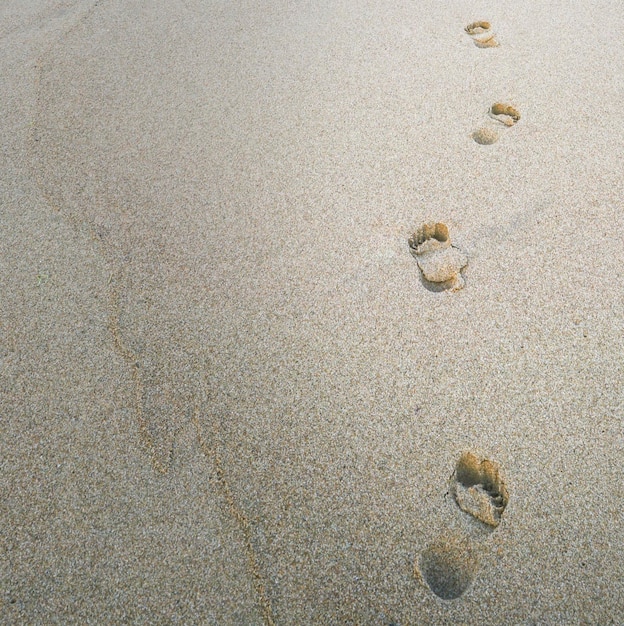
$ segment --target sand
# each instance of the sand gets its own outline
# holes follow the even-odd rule
[[[616,3],[410,2],[233,3],[209,0],[98,1],[6,0],[0,8],[1,121],[0,214],[0,494],[0,623],[13,624],[617,624],[624,623],[623,496],[624,210],[624,17]],[[436,289],[424,279],[407,241],[424,223],[445,223],[453,245],[468,259],[459,290]],[[489,32],[470,35],[463,29],[475,21],[490,21]],[[494,103],[514,108],[520,118],[491,115]],[[476,470],[457,464],[474,457]]]

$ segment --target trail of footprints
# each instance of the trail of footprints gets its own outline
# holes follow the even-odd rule
[[[489,459],[480,457],[473,452],[465,451],[457,461],[451,477],[448,491],[460,511],[471,517],[484,532],[495,530],[500,524],[509,500],[509,493],[499,464]],[[471,585],[478,571],[479,561],[475,549],[467,538],[441,536],[428,545],[416,559],[414,573],[435,595],[443,600],[451,600],[461,597]],[[408,240],[410,251],[415,257],[422,275],[423,284],[432,291],[456,291],[464,287],[465,283],[462,272],[468,263],[468,258],[461,250],[451,244],[448,228],[444,223],[424,223]],[[486,113],[500,127],[511,128],[521,119],[520,111],[510,103],[494,102]],[[491,24],[486,21],[477,21],[466,26],[465,30],[478,48],[491,48],[499,46],[495,34],[491,32]],[[499,140],[498,128],[491,126],[484,126],[471,133],[472,140],[481,145],[490,145]]]
[[[411,252],[416,259],[421,272],[423,285],[431,291],[458,291],[466,285],[462,272],[468,263],[468,258],[460,249],[451,244],[448,228],[444,223],[437,223],[425,223],[409,238],[408,243]],[[513,105],[505,102],[494,102],[488,110],[486,115],[496,124],[481,126],[471,133],[472,140],[481,145],[491,145],[497,142],[500,136],[498,129],[502,127],[510,128],[520,121],[521,117],[520,111]],[[479,48],[499,47],[495,34],[491,32],[491,24],[487,21],[476,21],[467,25],[464,30]]]
[[[467,34],[471,36],[475,45],[480,48],[491,48],[500,46],[495,34],[491,32],[491,24],[487,21],[476,21],[466,26],[464,30]],[[507,103],[497,102],[492,104],[488,112],[489,117],[499,123],[507,127],[511,127],[520,120],[520,112],[512,105]],[[481,145],[490,145],[499,140],[499,133],[496,127],[489,126],[482,126],[474,131],[471,136],[475,142]]]

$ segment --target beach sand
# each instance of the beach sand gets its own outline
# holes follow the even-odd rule
[[[615,3],[407,2],[232,3],[209,0],[6,1],[0,9],[1,134],[0,341],[0,512],[0,622],[7,624],[550,624],[624,624],[623,498],[624,264],[624,16]],[[461,290],[440,290],[425,282],[407,240],[425,223],[445,223],[453,245],[467,258]],[[493,119],[491,106],[512,106],[521,118]],[[469,35],[464,27],[481,19],[492,24],[486,34]],[[490,525],[471,515],[471,502],[488,510]],[[477,45],[493,34],[498,45]]]

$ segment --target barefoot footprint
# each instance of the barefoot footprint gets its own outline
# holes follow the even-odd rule
[[[474,551],[468,543],[456,539],[440,538],[427,546],[418,559],[415,566],[415,576],[425,582],[431,591],[444,600],[458,599],[470,586],[478,570],[478,560]]]
[[[498,526],[509,499],[508,491],[502,478],[499,465],[487,459],[482,459],[470,452],[464,452],[461,456],[456,465],[455,471],[452,476],[450,490],[461,509],[483,523],[494,528]]]
[[[500,46],[494,34],[490,32],[491,26],[490,22],[484,21],[478,21],[472,23],[465,27],[465,31],[471,36],[475,45],[480,48],[490,48]]]
[[[510,127],[517,123],[521,117],[519,111],[511,105],[504,103],[496,103],[491,106],[489,113],[490,117]]]
[[[509,495],[497,463],[481,458],[470,452],[464,452],[456,464],[455,470],[452,476],[450,489],[459,507],[484,524],[493,528],[498,526],[509,499]],[[478,570],[479,565],[476,548],[470,540],[451,536],[441,536],[427,546],[416,561],[414,571],[416,578],[427,585],[430,590],[442,599],[447,600],[458,598],[469,588]]]
[[[460,250],[452,245],[447,226],[442,223],[425,223],[413,234],[408,243],[413,254],[416,258],[424,279],[432,289],[440,291],[444,290],[455,291],[464,287],[465,283],[460,271],[468,264],[467,256]]]
[[[509,104],[499,102],[492,105],[488,111],[488,115],[493,119],[509,127],[513,126],[520,120],[521,116],[517,108]],[[488,127],[480,127],[470,135],[476,143],[483,145],[489,145],[495,143],[499,137],[498,130]]]

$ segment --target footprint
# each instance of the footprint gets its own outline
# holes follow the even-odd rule
[[[490,117],[500,122],[509,127],[513,126],[515,124],[520,120],[521,116],[518,110],[511,105],[503,103],[496,103],[491,106],[489,113]]]
[[[498,526],[509,499],[509,495],[501,475],[500,469],[498,464],[487,459],[482,459],[470,452],[464,452],[461,456],[456,465],[455,471],[452,476],[450,490],[460,508],[485,524],[494,528]]]
[[[460,250],[452,245],[447,226],[442,223],[425,223],[416,231],[408,241],[411,252],[415,256],[427,287],[435,291],[440,291],[444,290],[455,291],[464,287],[465,283],[460,271],[468,264],[467,256]]]
[[[491,26],[490,22],[484,21],[478,21],[472,23],[465,27],[465,31],[471,36],[475,45],[480,48],[490,48],[500,46],[494,34],[490,32]]]
[[[455,539],[439,538],[425,548],[415,566],[416,577],[424,581],[431,591],[444,600],[449,600],[458,598],[464,594],[471,584],[478,570],[478,560],[474,551],[469,544]]]
[[[520,112],[512,105],[504,103],[494,103],[488,111],[489,117],[508,127],[515,125],[521,118]],[[490,145],[499,140],[499,134],[497,130],[490,127],[485,126],[479,128],[471,133],[471,136],[475,142],[481,145]]]
[[[460,508],[488,526],[495,528],[500,524],[501,517],[507,505],[509,498],[498,464],[487,459],[480,458],[470,452],[464,452],[458,461],[451,479],[450,490]],[[479,565],[476,550],[471,540],[446,535],[439,538],[427,546],[415,563],[414,575],[427,585],[432,592],[442,599],[447,600],[458,598],[469,588],[478,570]]]

